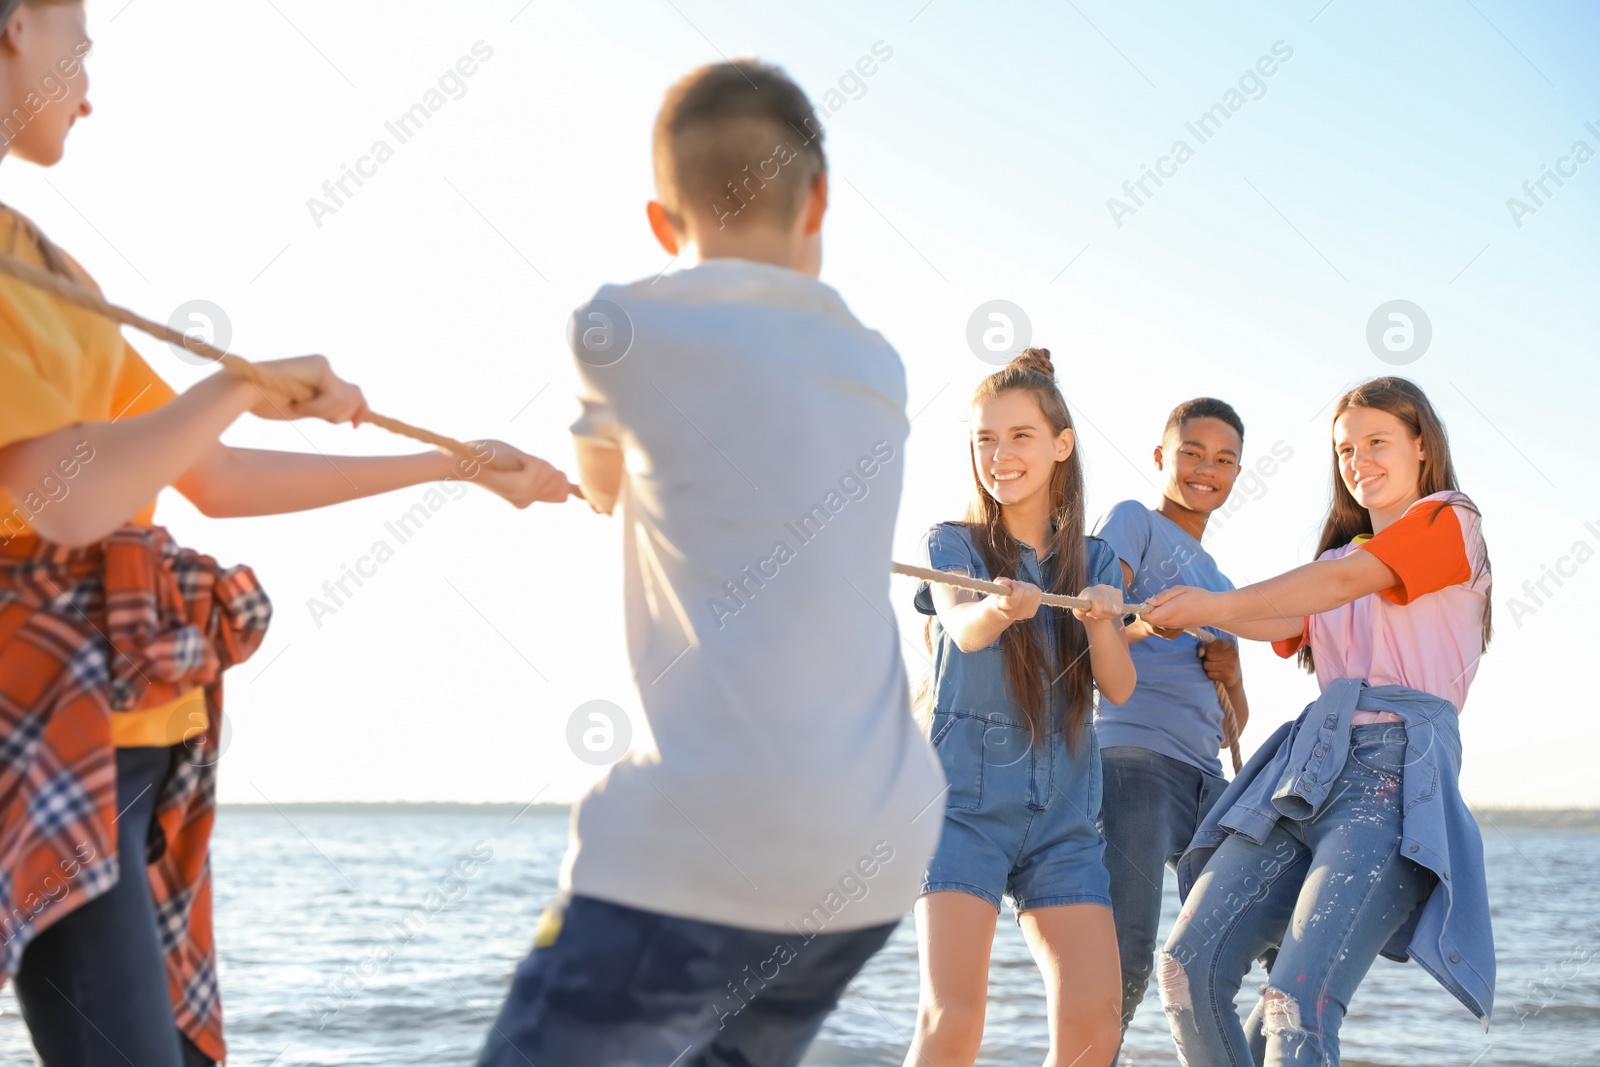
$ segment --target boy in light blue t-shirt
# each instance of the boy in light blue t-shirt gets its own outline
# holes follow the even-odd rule
[[[916,901],[942,826],[928,811],[946,792],[938,759],[915,722],[888,594],[907,433],[905,369],[892,345],[857,319],[838,293],[818,279],[829,176],[820,131],[806,94],[776,66],[745,59],[695,69],[666,92],[651,141],[658,191],[647,212],[658,242],[684,268],[630,285],[606,286],[574,315],[569,332],[583,393],[573,432],[584,496],[598,512],[620,512],[624,615],[630,664],[646,730],[574,808],[558,898],[547,908],[480,1055],[479,1067],[798,1064],[839,997]]]
[[[1242,732],[1248,713],[1235,641],[1223,634],[1209,645],[1181,632],[1157,631],[1138,621],[1127,629],[1138,680],[1133,696],[1120,706],[1102,702],[1095,716],[1103,769],[1102,828],[1123,977],[1122,1026],[1126,1029],[1144,995],[1152,969],[1165,868],[1175,863],[1226,784],[1217,752],[1224,746],[1223,713],[1215,685],[1222,682],[1235,709],[1237,730]],[[1160,504],[1153,510],[1132,499],[1115,505],[1096,534],[1117,551],[1131,604],[1177,584],[1227,592],[1234,588],[1201,543],[1209,516],[1228,499],[1239,469],[1244,427],[1233,407],[1219,400],[1199,397],[1173,409],[1153,460],[1166,479]]]

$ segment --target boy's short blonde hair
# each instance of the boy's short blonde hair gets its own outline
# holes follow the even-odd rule
[[[706,65],[688,73],[668,90],[655,123],[653,141],[654,167],[659,200],[679,222],[686,211],[709,212],[722,227],[754,221],[781,226],[791,225],[816,180],[826,169],[822,128],[806,95],[779,67],[753,60]]]

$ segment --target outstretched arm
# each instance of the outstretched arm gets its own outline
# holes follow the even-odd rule
[[[1041,590],[1029,583],[1002,578],[995,581],[1013,590],[1008,595],[984,594],[934,582],[930,587],[935,609],[941,625],[962,652],[972,652],[992,644],[1014,622],[1033,618],[1041,605]]]
[[[475,482],[523,509],[533,502],[561,502],[568,498],[569,484],[565,475],[551,465],[500,442],[478,442],[479,458],[460,458],[437,452],[399,456],[339,457],[234,448],[217,444],[173,485],[203,513],[213,517],[236,517],[278,514],[313,509],[428,482],[459,480]],[[492,459],[513,460],[519,469],[502,472],[486,466]]]
[[[81,546],[103,539],[147,505],[161,489],[180,477],[226,428],[261,398],[254,386],[224,372],[204,380],[152,413],[119,421],[78,423],[0,448],[0,486],[14,499],[22,499],[45,476],[55,474],[67,457],[76,457],[69,491],[30,518],[31,525],[45,539],[69,546]]]
[[[172,484],[215,446],[219,435],[247,410],[267,418],[290,419],[312,417],[358,425],[368,412],[360,389],[334,375],[324,356],[305,356],[262,364],[269,381],[281,383],[284,390],[308,387],[313,397],[302,402],[270,386],[264,390],[225,371],[212,375],[153,411],[126,419],[78,423],[0,447],[0,484],[13,499],[23,498],[46,476],[54,476],[68,456],[78,459],[69,490],[29,519],[35,530],[46,539],[73,547],[101,541],[154,499],[162,488]]]
[[[1207,624],[1240,638],[1266,642],[1283,640],[1300,635],[1304,629],[1304,617],[1296,619],[1276,619],[1246,622],[1215,623]]]
[[[1340,607],[1367,595],[1400,585],[1399,576],[1372,552],[1354,550],[1339,559],[1315,561],[1268,580],[1228,592],[1215,592],[1189,587],[1174,587],[1152,597],[1153,608],[1142,616],[1150,625],[1175,627],[1214,626],[1253,640],[1277,640],[1301,634],[1304,618]]]

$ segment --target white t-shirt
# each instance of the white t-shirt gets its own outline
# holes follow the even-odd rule
[[[815,935],[894,922],[914,903],[943,822],[944,775],[911,713],[907,682],[889,598],[892,537],[901,492],[906,435],[904,367],[892,346],[858,322],[835,291],[802,273],[749,261],[718,258],[683,272],[596,293],[624,311],[632,345],[621,359],[580,358],[584,409],[573,434],[623,448],[624,597],[630,662],[652,739],[616,763],[575,809],[561,886],[571,892],[671,915],[748,928]]]

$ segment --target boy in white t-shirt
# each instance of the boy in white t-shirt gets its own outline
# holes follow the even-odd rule
[[[572,341],[585,391],[575,432],[583,489],[598,512],[622,508],[627,645],[651,741],[615,764],[575,809],[560,901],[546,912],[480,1060],[481,1067],[539,1064],[797,1064],[846,985],[887,938],[916,897],[939,834],[943,775],[913,718],[888,593],[906,433],[904,368],[891,345],[858,322],[835,292],[816,280],[828,186],[819,124],[803,92],[777,68],[748,60],[699,68],[669,90],[654,129],[658,200],[649,204],[651,228],[670,255],[695,249],[699,265],[652,280],[604,288],[573,316]]]

